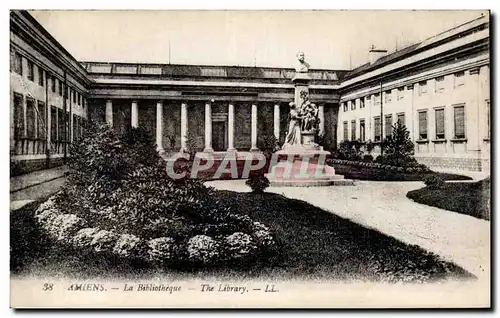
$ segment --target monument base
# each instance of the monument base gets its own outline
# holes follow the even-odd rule
[[[346,179],[341,175],[335,174],[334,168],[325,164],[326,156],[330,153],[322,150],[316,145],[313,146],[301,145],[287,148],[276,152],[277,158],[277,163],[271,169],[271,173],[266,174],[271,186],[292,186],[299,187],[320,186],[343,185],[354,185],[353,180]]]

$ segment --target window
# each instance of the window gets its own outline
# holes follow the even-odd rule
[[[43,87],[45,83],[44,76],[44,70],[40,67],[38,67],[38,81],[39,85]]]
[[[419,133],[419,140],[427,140],[427,111],[421,111],[418,113]]]
[[[18,74],[23,75],[22,58],[22,56],[17,52],[15,52],[14,55],[14,71]]]
[[[456,105],[458,106],[454,106],[454,135],[455,139],[460,139],[465,138],[465,118],[464,105]]]
[[[79,117],[74,114],[73,115],[73,128],[72,126],[73,134],[73,140],[78,140],[79,138],[78,133]]]
[[[404,99],[404,85],[403,87],[399,87],[397,93],[398,93],[397,98],[397,100],[401,100]]]
[[[351,110],[355,110],[356,108],[355,101],[353,100],[349,101],[348,101]]]
[[[435,109],[435,123],[436,135],[436,139],[440,140],[441,139],[445,139],[445,119],[444,108],[439,108],[441,109]]]
[[[351,123],[351,140],[356,140],[356,120],[352,120]]]
[[[386,115],[385,118],[385,137],[387,138],[391,136],[392,134],[392,115]]]
[[[37,131],[38,131],[37,135],[39,139],[45,140],[46,138],[47,131],[46,124],[46,110],[45,103],[38,101],[38,118]]]
[[[444,90],[444,85],[445,81],[444,80],[444,76],[440,76],[435,79],[435,83],[436,87],[435,88],[435,92],[440,93],[442,93]]]
[[[454,75],[454,87],[457,88],[461,87],[465,85],[465,72],[463,71],[459,72],[456,72]]]
[[[365,101],[363,96],[361,99],[360,97],[360,108],[365,108]]]
[[[360,119],[360,141],[364,142],[365,140],[365,121],[364,119]]]
[[[51,88],[53,93],[57,92],[56,91],[56,80],[55,76],[50,77],[52,78],[52,86]]]
[[[58,126],[58,141],[63,141],[65,140],[64,135],[64,125],[65,119],[63,116],[63,110],[58,108],[57,110]]]
[[[25,126],[24,115],[24,103],[23,96],[19,94],[14,93],[14,140],[18,140],[24,137],[24,130]]]
[[[73,90],[72,93],[73,91],[73,104],[76,104],[76,100],[77,102],[76,97],[77,92]]]
[[[376,104],[380,104],[381,100],[380,93],[378,93],[374,94],[375,105]]]
[[[419,95],[421,95],[427,93],[427,81],[423,81],[419,82]]]
[[[401,126],[405,126],[405,113],[401,113],[397,114],[397,121]]]
[[[81,95],[82,94],[78,93],[78,105],[81,105]]]
[[[348,140],[348,123],[349,122],[345,121],[343,123],[343,140]]]
[[[343,111],[346,112],[348,111],[347,103],[345,102],[341,104],[343,105]]]
[[[33,63],[29,60],[27,60],[27,66],[28,70],[27,77],[29,80],[34,81],[34,67]]]
[[[27,100],[27,111],[26,115],[27,133],[27,137],[33,139],[36,137],[36,115],[35,102],[33,99],[29,98]]]
[[[488,100],[486,100],[486,107],[487,131],[487,137],[488,139],[491,138],[491,122],[490,115],[491,117],[490,108],[490,101]]]
[[[392,92],[390,91],[386,91],[385,94],[385,101],[386,103],[390,103],[392,99]]]
[[[57,115],[58,111],[56,107],[55,106],[51,106],[51,140],[52,142],[56,142],[57,140],[57,132],[58,126]]]
[[[381,139],[381,122],[380,117],[375,117],[374,120],[374,140],[376,141],[380,141]]]
[[[58,88],[59,96],[63,96],[63,84],[59,79],[58,84]]]
[[[349,133],[348,129],[350,129],[346,126],[348,125],[347,121],[344,121],[343,125],[345,126],[343,126],[344,130],[344,139],[342,140],[349,140]]]

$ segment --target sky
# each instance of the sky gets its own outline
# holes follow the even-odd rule
[[[45,28],[79,61],[102,61],[113,62],[256,66],[277,67],[294,67],[296,63],[295,55],[299,51],[303,51],[312,69],[350,69],[368,62],[368,51],[371,45],[391,52],[420,41],[480,16],[480,11],[291,11],[193,11],[172,11],[30,11],[37,21]]]

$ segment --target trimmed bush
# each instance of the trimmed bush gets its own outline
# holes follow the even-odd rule
[[[270,183],[267,177],[262,174],[257,174],[253,175],[250,175],[248,180],[244,183],[251,188],[253,192],[258,193],[263,193],[266,188],[269,187]]]

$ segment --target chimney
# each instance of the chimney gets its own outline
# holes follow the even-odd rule
[[[374,64],[380,57],[384,56],[387,52],[387,50],[383,49],[376,49],[375,46],[372,45],[371,49],[369,51],[369,59],[370,65]]]

